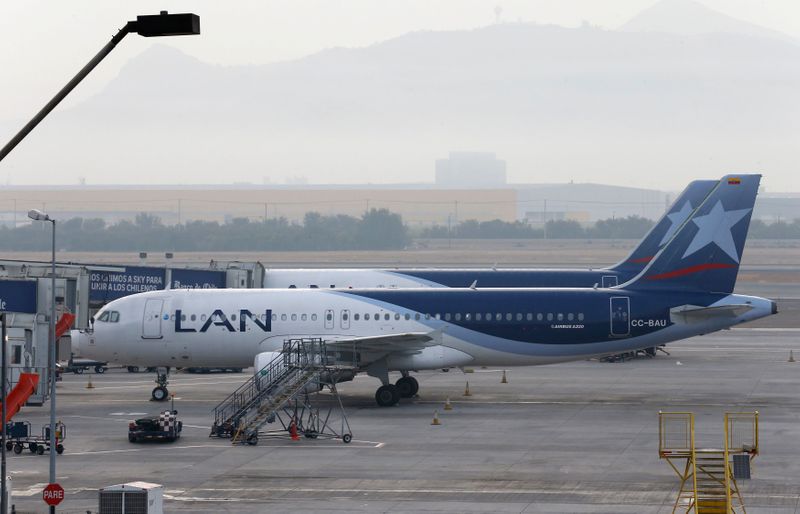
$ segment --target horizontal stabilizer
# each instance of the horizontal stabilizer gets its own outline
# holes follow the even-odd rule
[[[726,305],[706,307],[691,305],[686,305],[675,307],[670,310],[670,318],[673,323],[678,323],[687,324],[701,322],[716,318],[734,318],[743,314],[754,308],[750,305],[746,304],[734,304],[730,305]]]
[[[399,334],[358,337],[325,341],[329,347],[345,349],[352,349],[358,351],[371,351],[384,353],[403,352],[413,352],[421,350],[427,347],[435,346],[441,344],[441,331],[438,330],[430,332],[414,332]]]

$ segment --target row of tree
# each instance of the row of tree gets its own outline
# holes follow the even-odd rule
[[[372,209],[359,218],[343,215],[325,216],[315,212],[307,213],[302,223],[292,223],[283,218],[254,222],[244,218],[237,218],[228,223],[194,221],[176,225],[164,225],[158,217],[142,213],[133,222],[125,220],[109,225],[101,219],[74,218],[58,224],[58,249],[69,251],[225,251],[316,250],[390,250],[406,248],[411,239],[408,228],[404,225],[400,216],[385,209]],[[534,227],[522,222],[505,222],[498,220],[483,222],[468,220],[453,227],[435,226],[423,229],[416,235],[423,238],[510,239],[639,239],[654,225],[651,220],[637,216],[601,220],[586,228],[576,221],[559,220],[547,222],[545,227]],[[0,250],[42,251],[51,248],[48,224],[35,223],[15,228],[0,227]],[[767,224],[758,220],[752,221],[749,233],[751,238],[774,239],[800,239],[800,218],[791,222],[778,222]]]
[[[244,218],[237,218],[228,223],[193,221],[177,225],[164,225],[158,217],[143,213],[136,216],[133,222],[125,220],[109,225],[101,219],[75,218],[59,223],[57,227],[57,246],[62,251],[226,251],[325,250],[379,250],[402,249],[410,242],[408,231],[400,216],[385,209],[372,209],[359,218],[343,215],[325,216],[315,212],[306,214],[303,224],[291,223],[283,218],[254,222]],[[0,227],[0,250],[49,250],[50,244],[49,224],[35,223],[17,228]]]

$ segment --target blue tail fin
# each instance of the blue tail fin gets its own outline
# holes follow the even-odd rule
[[[761,175],[727,175],[721,179],[707,197],[649,264],[639,275],[621,287],[625,288],[655,290],[660,289],[700,291],[722,293],[729,293],[733,291],[759,185]]]
[[[678,197],[665,214],[652,228],[627,258],[608,269],[634,276],[641,272],[657,253],[669,240],[718,183],[718,180],[697,180],[690,183],[687,187]]]

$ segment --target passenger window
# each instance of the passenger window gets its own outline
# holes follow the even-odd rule
[[[441,315],[440,313],[436,313],[435,316],[434,316],[436,320],[440,320],[441,319]]]
[[[311,320],[314,321],[318,320],[317,319],[317,316],[314,312],[311,316]]]
[[[516,316],[516,320],[518,321],[522,321],[523,317],[521,313],[517,313]]]
[[[364,320],[366,321],[370,320],[370,315],[369,313],[365,313],[364,316]]]
[[[563,313],[558,313],[557,316],[557,320],[559,321],[563,321],[564,315],[563,317]]]
[[[360,314],[356,313],[354,315],[354,320],[357,321],[360,319]]]
[[[425,314],[425,319],[428,320],[430,319],[430,314],[428,313]],[[438,313],[437,315],[437,320],[438,318]]]
[[[301,321],[307,321],[307,313],[306,315],[305,313],[301,315]]]
[[[537,313],[536,317],[537,321],[541,321],[543,320],[543,316],[542,313]]]
[[[579,321],[583,321],[584,319],[584,314],[582,313],[578,313],[578,319]]]
[[[317,289],[318,287],[319,286],[315,284],[311,284],[310,283],[309,288],[313,289]]]
[[[176,317],[175,313],[174,315],[173,313],[170,317],[171,320],[174,321]]]
[[[292,284],[287,288],[292,289],[296,289],[296,285]]]
[[[486,321],[491,321],[492,319],[492,314],[490,313],[486,313]]]
[[[330,288],[332,289],[336,287],[335,284],[330,284]]]
[[[343,312],[342,315],[342,319],[343,321],[347,321],[349,317],[347,312]]]
[[[205,321],[207,318],[208,317],[204,314],[200,317],[201,321]],[[276,315],[273,315],[273,320],[275,320],[276,319]]]
[[[471,315],[470,313],[466,313],[465,316],[465,321],[470,321],[471,319]]]
[[[495,318],[493,318],[497,321],[502,321],[502,314],[500,313],[496,313]]]
[[[115,323],[119,321],[120,316],[118,311],[111,311],[109,315],[109,321],[113,323]],[[185,322],[185,316],[184,314],[183,319]]]
[[[292,321],[296,321],[297,319],[297,315],[295,314],[291,314],[291,319]]]
[[[272,321],[277,321],[277,314],[272,314]],[[205,315],[204,316],[203,314],[202,319],[205,319]]]
[[[528,321],[532,321],[533,319],[533,314],[529,312],[529,313],[526,314],[526,320]]]
[[[461,317],[461,313],[457,313],[454,315],[455,321],[460,321],[462,316]]]
[[[482,319],[482,314],[480,313],[476,313],[475,317],[476,321],[481,321]]]
[[[332,313],[330,312],[329,311],[326,315],[326,320],[328,321],[332,321],[333,317]]]
[[[574,319],[574,314],[572,313],[568,313],[568,319],[569,321],[573,321]]]
[[[547,319],[548,321],[552,321],[553,319],[553,314],[551,313],[547,313]]]
[[[183,314],[181,316],[181,321],[186,321],[186,316],[187,315]],[[109,318],[112,320],[113,322],[113,316]]]
[[[512,319],[512,314],[510,313],[506,313],[506,321],[511,321]]]
[[[410,320],[410,313],[405,313],[405,320]]]
[[[287,319],[287,315],[285,314],[281,314],[281,321],[286,321]]]
[[[190,316],[190,320],[192,321],[196,321],[196,316],[197,315],[193,314]]]
[[[384,320],[390,320],[390,316],[387,312],[384,316]]]
[[[230,318],[231,318],[232,321],[236,321],[236,315],[234,314],[232,314]],[[184,315],[184,319],[185,321],[185,317]]]
[[[400,315],[399,313],[395,313],[395,317],[394,315],[395,320],[399,320],[400,319]]]
[[[420,320],[421,316],[420,313],[415,313],[415,320]]]
[[[450,321],[451,319],[451,315],[450,313],[446,313],[444,318],[446,321]]]

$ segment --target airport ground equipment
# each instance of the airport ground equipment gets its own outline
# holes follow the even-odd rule
[[[39,381],[39,374],[33,373],[28,373],[22,372],[19,376],[18,382],[8,395],[6,399],[6,418],[3,422],[8,423],[26,402],[30,395],[35,392]]]
[[[144,482],[131,482],[106,487],[99,490],[99,514],[163,514],[163,485]]]
[[[93,368],[96,373],[101,374],[107,370],[108,366],[107,362],[88,359],[71,359],[64,371],[76,374],[82,374],[92,368]]]
[[[696,447],[693,412],[659,412],[659,457],[667,461],[680,479],[680,487],[672,512],[703,514],[711,513],[732,514],[746,513],[744,502],[736,481],[737,475],[742,478],[749,478],[749,463],[759,454],[758,433],[758,412],[724,413],[724,443],[722,448],[700,448]],[[746,475],[740,470],[735,474],[734,459],[737,467],[746,466]]]
[[[34,435],[30,422],[26,421],[17,421],[7,425],[8,440],[4,442],[8,451],[12,450],[17,454],[21,454],[26,447],[30,453],[41,455],[50,450],[49,425],[43,426],[40,435]],[[60,455],[64,452],[64,447],[63,443],[66,437],[66,429],[64,423],[58,422],[56,425],[55,441],[56,439],[56,453]]]
[[[352,439],[352,433],[336,388],[337,376],[343,372],[352,373],[352,365],[335,361],[335,352],[329,353],[323,339],[312,338],[308,339],[291,339],[284,341],[283,351],[216,407],[214,411],[215,418],[210,436],[230,438],[234,444],[257,444],[259,436],[285,434],[293,429],[309,438],[337,438],[348,444]],[[320,400],[317,394],[325,384],[333,394],[326,407],[315,406]],[[265,424],[280,422],[281,429],[270,431],[259,431]]]
[[[180,438],[182,427],[182,422],[177,419],[177,410],[163,410],[158,417],[148,418],[141,418],[129,423],[128,440],[132,443],[157,440],[163,441],[172,442]]]

